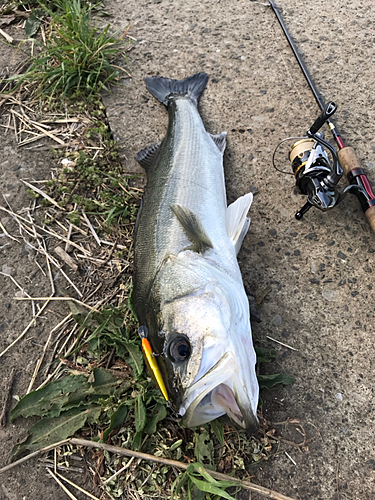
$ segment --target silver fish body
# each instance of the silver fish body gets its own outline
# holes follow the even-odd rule
[[[147,171],[147,186],[136,228],[134,272],[134,304],[140,325],[147,327],[148,337],[158,362],[170,398],[186,426],[192,427],[203,424],[225,414],[235,423],[253,433],[257,426],[258,385],[255,370],[256,358],[252,341],[249,306],[236,256],[250,222],[246,215],[252,200],[252,194],[245,195],[227,208],[223,166],[223,154],[225,147],[225,132],[214,137],[206,131],[197,108],[197,100],[207,84],[208,75],[201,73],[181,81],[154,77],[145,79],[148,89],[168,107],[169,121],[167,134],[161,144],[154,145],[140,152],[136,158]]]

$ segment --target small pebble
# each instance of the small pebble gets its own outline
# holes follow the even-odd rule
[[[310,233],[304,237],[306,238],[304,239],[315,240],[313,241],[318,241],[318,238],[316,233]]]
[[[276,326],[279,326],[282,322],[282,317],[278,314],[274,316],[272,320],[272,324]]]
[[[322,294],[325,299],[331,302],[335,302],[338,300],[340,293],[338,290],[332,290],[327,289],[323,290]]]

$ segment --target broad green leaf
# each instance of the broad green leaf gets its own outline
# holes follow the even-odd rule
[[[109,435],[113,430],[121,425],[122,425],[126,418],[127,417],[128,409],[126,404],[122,404],[113,414],[110,420],[110,424],[108,428],[103,432],[103,436],[102,441],[105,443]]]
[[[31,392],[20,400],[11,412],[11,421],[21,415],[27,417],[34,415],[44,416],[48,414],[51,418],[56,417],[60,414],[62,406],[68,401],[70,396],[79,388],[87,384],[87,377],[83,375],[71,375],[55,382],[51,382],[44,387],[36,391]]]
[[[138,376],[142,374],[144,365],[143,362],[143,355],[138,342],[124,339],[123,343],[125,346],[130,356],[129,363],[132,367],[135,375]]]
[[[194,454],[196,458],[197,462],[208,462],[208,466],[207,464],[206,467],[211,468],[213,467],[213,462],[214,448],[213,443],[207,430],[203,430],[201,433],[195,432],[194,439],[194,443],[195,445],[194,450]]]
[[[25,25],[25,30],[26,36],[27,38],[31,38],[38,32],[42,22],[42,20],[45,15],[45,14],[44,10],[40,9],[36,9],[27,19]]]
[[[87,382],[84,384],[75,391],[69,395],[61,410],[62,411],[67,411],[73,408],[84,407],[88,407],[93,403],[97,403],[100,396],[96,395],[93,386]],[[52,416],[49,414],[48,412],[48,416]]]
[[[87,308],[73,301],[67,301],[73,317],[78,324],[87,328],[92,331],[100,325],[100,323],[96,317],[96,314],[91,311],[88,312]]]
[[[13,460],[26,451],[32,452],[40,449],[73,436],[75,432],[83,427],[86,422],[94,422],[99,418],[101,411],[101,407],[96,406],[83,410],[76,408],[64,413],[59,418],[44,418],[40,420],[30,428],[30,433],[27,439],[22,443],[15,446],[12,451],[11,460]]]
[[[114,386],[118,385],[120,382],[122,380],[116,377],[107,370],[99,368],[94,368],[94,381],[92,385],[96,390],[100,390],[102,394],[110,394]]]
[[[224,428],[221,422],[217,419],[214,420],[210,422],[211,428],[213,432],[222,446],[224,446]]]
[[[141,394],[139,394],[136,401],[135,408],[135,424],[136,432],[144,431],[143,430],[145,426],[146,422],[146,408]]]
[[[280,373],[277,374],[267,375],[258,375],[258,379],[259,385],[262,388],[270,388],[278,384],[288,385],[293,383],[296,379],[288,375]]]
[[[167,412],[165,404],[159,403],[157,403],[152,411],[152,415],[148,418],[144,428],[144,431],[148,434],[152,434],[156,433],[157,423],[165,418],[167,414]]]
[[[182,487],[186,484],[189,479],[189,474],[185,472],[184,472],[177,477],[173,483],[171,489],[171,500],[175,499],[174,498],[175,493],[178,494],[180,493]]]
[[[137,451],[140,449],[142,442],[143,431],[140,431],[135,433],[132,443],[132,449],[136,451]]]
[[[73,393],[69,394],[68,400],[64,405],[63,410],[65,410],[80,406],[86,406],[95,403],[100,399],[106,398],[112,395],[123,382],[123,379],[117,378],[105,369],[96,368],[93,372],[94,380],[90,383],[88,382]]]
[[[238,484],[233,481],[217,480],[207,472],[202,464],[198,462],[194,462],[196,463],[192,463],[188,466],[187,471],[190,474],[196,473],[203,477],[206,481],[218,487],[225,487],[223,488],[235,486]]]
[[[276,358],[276,351],[273,349],[267,351],[267,349],[262,347],[256,346],[254,347],[257,357],[257,363],[268,362],[266,363],[270,362]]]
[[[205,492],[217,495],[222,498],[224,498],[228,500],[237,500],[219,487],[205,481],[197,479],[194,475],[190,475],[189,478],[197,487],[199,490]],[[231,486],[238,486],[238,484],[233,482],[233,484],[226,486],[224,486],[225,488]]]
[[[198,462],[192,462],[187,468],[187,472],[190,474],[198,473],[200,475],[207,481],[214,484],[216,483],[216,480],[207,472],[202,464]]]
[[[179,447],[183,442],[183,441],[184,440],[180,439],[178,440],[174,443],[172,445],[169,449],[169,451],[173,451]]]

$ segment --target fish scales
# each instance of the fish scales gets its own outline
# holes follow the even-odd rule
[[[159,146],[154,145],[141,151],[136,158],[147,171],[147,185],[136,229],[134,272],[134,303],[139,322],[148,333],[148,337],[160,364],[160,372],[171,400],[187,425],[199,425],[226,413],[233,422],[250,431],[257,427],[256,409],[258,390],[255,373],[255,355],[252,343],[248,303],[236,257],[236,253],[248,228],[249,220],[245,217],[253,198],[249,193],[227,209],[223,164],[223,153],[225,146],[225,133],[213,136],[206,131],[197,108],[197,102],[209,76],[202,73],[181,81],[155,77],[146,79],[147,88],[168,107],[169,121],[166,137]],[[221,379],[215,384],[216,370],[221,373]],[[242,356],[245,348],[249,356]]]

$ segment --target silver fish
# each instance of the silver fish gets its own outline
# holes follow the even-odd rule
[[[226,144],[226,132],[214,136],[206,131],[197,108],[198,100],[208,81],[208,74],[200,73],[180,81],[158,77],[145,78],[147,89],[168,108],[169,122],[166,136],[160,144],[155,144],[139,152],[136,159],[147,171],[147,185],[136,228],[134,272],[134,304],[142,332],[146,332],[165,384],[169,398],[187,427],[199,426],[225,414],[236,424],[253,433],[258,427],[257,410],[259,388],[255,371],[256,357],[252,340],[249,306],[237,260],[237,254],[251,222],[246,216],[252,201],[252,193],[246,194],[227,207],[223,165],[223,154]]]

